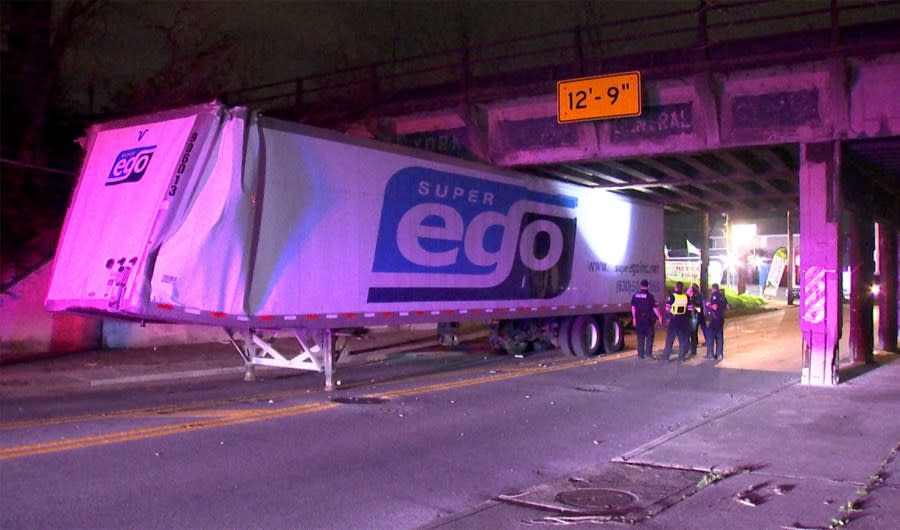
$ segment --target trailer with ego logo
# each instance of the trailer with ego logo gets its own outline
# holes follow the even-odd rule
[[[555,345],[568,354],[583,357],[622,349],[624,317],[629,313],[631,295],[645,278],[659,298],[663,288],[662,208],[601,190],[543,179],[270,118],[213,103],[96,125],[89,130],[84,163],[60,239],[45,306],[48,310],[83,312],[144,321],[205,324],[223,327],[241,354],[251,376],[257,364],[319,371],[331,387],[334,366],[348,347],[348,330],[381,325],[434,322],[442,344],[456,344],[458,322],[489,321],[491,344],[515,354],[533,345]],[[296,355],[274,349],[264,334],[289,329],[300,345]]]

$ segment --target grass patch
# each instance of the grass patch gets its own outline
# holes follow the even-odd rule
[[[769,306],[767,301],[761,297],[745,293],[740,295],[733,289],[725,288],[725,295],[729,303],[729,309],[725,318],[759,313],[776,309],[773,307]]]
[[[697,489],[701,489],[719,481],[727,476],[721,472],[711,471],[701,477],[697,485]]]

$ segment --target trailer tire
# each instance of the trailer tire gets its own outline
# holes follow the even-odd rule
[[[624,349],[624,327],[621,321],[617,315],[603,315],[603,328],[602,332],[604,353],[615,353]]]
[[[570,350],[575,357],[582,358],[589,358],[597,354],[602,345],[601,329],[597,320],[591,315],[580,315],[573,318],[567,334]]]
[[[574,319],[573,317],[565,317],[560,320],[557,335],[557,344],[560,350],[564,355],[571,356],[575,356],[575,354],[572,350],[570,343],[570,339],[571,329]]]

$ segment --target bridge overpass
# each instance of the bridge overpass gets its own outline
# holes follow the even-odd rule
[[[897,352],[897,268],[900,227],[900,24],[900,2],[770,2],[754,0],[721,5],[702,2],[697,8],[497,42],[477,49],[459,49],[248,88],[222,95],[225,103],[247,105],[278,116],[512,168],[545,177],[606,189],[664,205],[667,212],[697,215],[708,233],[710,213],[784,212],[799,219],[802,260],[800,269],[804,383],[836,385],[838,344],[842,330],[841,266],[851,267],[850,354],[856,362],[873,359],[873,301],[863,289],[872,282],[876,247],[883,294],[879,300],[878,348]],[[628,71],[640,71],[643,108],[639,117],[569,123],[558,122],[556,82],[567,79]]]
[[[528,36],[285,80],[222,94],[221,99],[230,105],[245,105],[277,116],[516,169],[543,177],[598,187],[661,204],[669,213],[693,216],[708,227],[710,215],[779,212],[799,221],[802,250],[802,322],[805,383],[830,385],[838,381],[836,354],[842,328],[850,328],[850,356],[861,363],[873,358],[873,301],[862,291],[874,274],[873,251],[877,245],[883,294],[879,300],[878,348],[897,352],[897,270],[900,179],[900,0],[820,0],[800,3],[765,0],[736,0],[683,9],[681,4],[667,12]],[[556,83],[561,80],[627,71],[641,72],[643,111],[639,117],[562,124],[557,121]],[[56,321],[43,327],[52,349],[58,337],[91,342],[98,332],[72,318],[72,323]],[[849,327],[841,322],[841,274],[846,253],[853,273]],[[34,319],[45,317],[37,300],[31,313],[17,312],[24,321],[7,319],[4,328],[35,328]],[[41,298],[39,281],[23,290],[23,298]]]

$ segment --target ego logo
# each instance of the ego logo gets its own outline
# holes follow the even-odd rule
[[[543,299],[555,297],[565,290],[571,277],[576,225],[574,210],[577,198],[534,191],[523,187],[417,167],[410,167],[397,172],[388,182],[380,221],[368,302],[500,299]]]
[[[152,157],[156,146],[150,146],[128,149],[118,154],[107,179],[106,186],[121,184],[129,182],[138,182],[144,175]]]

